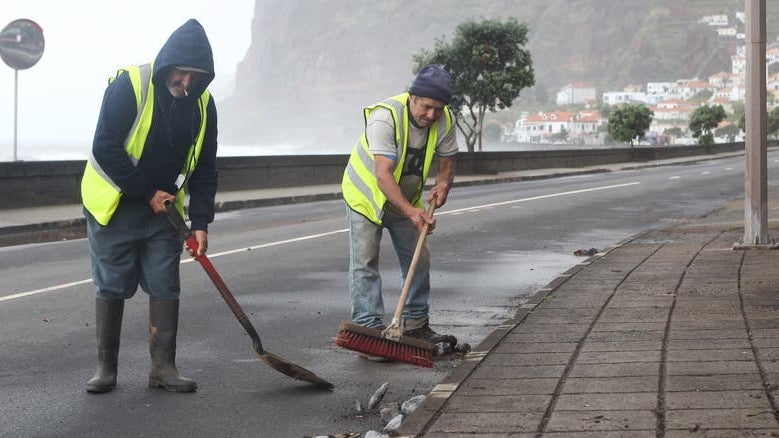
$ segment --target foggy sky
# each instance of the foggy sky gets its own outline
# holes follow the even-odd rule
[[[138,0],[128,3],[117,3],[98,0],[0,0],[0,29],[19,18],[32,19],[44,29],[45,49],[39,62],[30,69],[18,71],[18,147],[21,152],[27,144],[79,144],[90,145],[107,79],[123,66],[151,62],[172,31],[191,18],[197,19],[205,28],[214,51],[216,77],[210,88],[218,101],[232,92],[232,83],[236,66],[243,58],[250,45],[254,0],[231,0],[224,2],[209,0]],[[0,161],[12,158],[14,118],[14,70],[0,60]]]

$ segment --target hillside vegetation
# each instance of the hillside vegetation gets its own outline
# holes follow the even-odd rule
[[[562,85],[578,81],[594,85],[600,90],[617,90],[627,85],[699,77],[730,70],[730,57],[735,49],[735,38],[723,39],[710,27],[696,22],[702,15],[727,14],[735,23],[735,11],[744,11],[744,0],[451,0],[445,2],[426,0],[403,0],[372,2],[361,0],[256,0],[252,43],[236,73],[236,93],[220,105],[220,142],[231,144],[303,144],[338,153],[347,153],[361,132],[363,106],[405,90],[412,77],[412,55],[432,46],[437,38],[449,40],[457,24],[469,19],[515,17],[529,26],[529,46],[533,59],[537,86],[547,90],[551,100]],[[768,2],[768,42],[779,36],[779,6]],[[522,107],[521,98],[514,106]]]

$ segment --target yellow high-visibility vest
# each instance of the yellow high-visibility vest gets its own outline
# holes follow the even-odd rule
[[[136,99],[136,117],[124,143],[126,151],[132,162],[136,166],[141,157],[152,122],[154,103],[154,86],[152,82],[153,63],[136,66],[132,66],[120,69],[110,82],[124,72],[128,74],[134,90]],[[107,225],[117,208],[122,195],[121,188],[105,173],[90,151],[81,183],[81,193],[83,205],[95,218],[102,225]],[[199,98],[199,103],[201,118],[201,123],[195,143],[191,146],[181,174],[187,176],[194,170],[201,151],[207,122],[207,105],[211,94],[206,90]],[[183,207],[185,194],[183,184],[177,194],[176,206],[180,213],[184,216]]]
[[[360,141],[354,148],[351,154],[342,179],[342,194],[349,207],[378,225],[382,224],[383,209],[387,199],[379,188],[375,171],[374,154],[370,153],[366,133],[363,132]],[[373,111],[379,108],[386,108],[392,113],[395,129],[395,143],[398,149],[396,166],[393,171],[394,181],[399,182],[403,170],[408,144],[409,117],[407,109],[407,102],[409,98],[409,93],[403,93],[389,98],[384,101],[364,109],[364,115],[366,122]],[[452,117],[449,108],[445,105],[442,118],[430,125],[421,181],[414,198],[409,202],[419,208],[423,208],[421,197],[423,186],[428,176],[438,139],[444,137],[452,128]],[[439,123],[442,119],[445,123]]]

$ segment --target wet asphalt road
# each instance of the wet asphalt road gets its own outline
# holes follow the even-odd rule
[[[252,350],[250,341],[198,264],[188,261],[182,265],[182,309],[177,362],[182,373],[199,381],[195,394],[173,394],[148,388],[147,297],[140,291],[126,304],[117,390],[103,395],[89,395],[82,390],[95,365],[93,294],[85,240],[0,248],[0,436],[175,436],[296,437],[362,431],[384,427],[377,412],[356,412],[357,401],[365,408],[372,393],[385,381],[391,385],[384,402],[401,401],[427,392],[458,363],[457,359],[440,360],[433,371],[402,364],[378,364],[358,359],[355,353],[332,346],[339,322],[349,316],[346,276],[348,253],[345,212],[340,200],[237,211],[219,215],[211,228],[209,253],[212,261],[259,332],[266,350],[311,370],[336,385],[333,391],[322,391],[270,369]],[[661,227],[714,211],[744,193],[743,156],[688,165],[453,189],[446,206],[437,212],[438,226],[428,241],[433,255],[432,325],[476,346],[521,303],[560,272],[582,260],[572,254],[577,249],[602,248],[648,228]],[[381,261],[388,316],[392,312],[400,291],[398,265],[386,239]],[[770,153],[769,170],[777,165]]]

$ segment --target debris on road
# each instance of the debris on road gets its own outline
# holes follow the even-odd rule
[[[367,406],[370,411],[377,407],[385,395],[387,391],[389,386],[389,381],[382,384],[370,398]]]
[[[575,250],[573,254],[576,256],[592,256],[598,253],[599,252],[597,248],[591,248],[589,249],[579,249]]]

